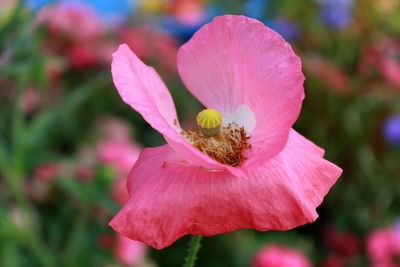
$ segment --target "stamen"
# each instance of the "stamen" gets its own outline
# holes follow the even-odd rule
[[[220,131],[216,135],[209,137],[205,136],[200,130],[195,129],[181,132],[189,142],[203,153],[224,164],[235,167],[240,165],[247,158],[242,155],[245,149],[251,149],[251,145],[247,142],[249,138],[246,133],[243,126],[241,127],[235,123],[231,123],[220,127]]]

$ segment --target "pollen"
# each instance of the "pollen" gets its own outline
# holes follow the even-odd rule
[[[219,132],[222,121],[222,117],[221,113],[216,110],[212,109],[205,109],[198,113],[196,120],[201,132],[208,137],[214,136],[215,135]]]
[[[217,161],[224,164],[235,167],[239,166],[246,158],[243,154],[244,150],[251,149],[251,144],[248,143],[249,136],[247,136],[244,128],[235,123],[230,123],[227,125],[221,126],[219,132],[213,136],[209,137],[204,134],[201,130],[195,129],[181,132],[182,135],[195,147],[205,154],[206,154]]]

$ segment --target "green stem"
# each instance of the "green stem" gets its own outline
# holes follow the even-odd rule
[[[184,267],[194,267],[198,252],[200,248],[200,242],[202,238],[202,236],[198,235],[194,235],[191,240],[190,246],[189,249],[188,254],[185,261]]]

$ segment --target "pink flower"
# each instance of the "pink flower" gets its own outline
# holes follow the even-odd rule
[[[80,165],[75,171],[75,175],[80,181],[84,182],[88,182],[92,180],[95,174],[93,169],[92,166],[86,165]]]
[[[373,264],[372,266],[393,267],[399,266],[399,262],[396,263],[396,257],[400,257],[400,237],[399,230],[395,228],[384,228],[373,231],[369,236],[367,242],[367,251],[370,258]]]
[[[126,266],[138,266],[143,260],[147,252],[147,247],[144,243],[132,240],[121,235],[117,235],[117,241],[115,249],[115,255],[118,261],[122,264]]]
[[[333,64],[327,60],[323,58],[317,57],[307,57],[304,64],[304,68],[315,75],[323,81],[331,88],[339,93],[344,94],[349,93],[349,78],[346,72]]]
[[[254,267],[311,267],[311,264],[307,257],[301,252],[297,250],[288,248],[278,245],[268,245],[261,250],[256,256],[252,265]]]
[[[400,55],[400,40],[393,39],[383,36],[378,39],[376,44],[371,45],[367,46],[364,50],[362,59],[359,67],[360,71],[363,76],[371,75],[372,70],[374,70],[374,66],[378,70],[386,81],[398,89],[400,88],[400,64],[397,59]]]
[[[338,254],[332,254],[325,260],[324,261],[321,265],[323,267],[345,267],[348,260],[346,257]]]
[[[200,23],[205,19],[204,0],[177,0],[172,3],[172,10],[176,18],[181,22],[188,25],[196,25]]]
[[[108,140],[101,143],[98,148],[98,152],[99,158],[103,163],[111,165],[115,170],[117,176],[112,188],[112,196],[115,201],[123,205],[129,198],[128,192],[126,187],[127,177],[130,170],[137,159],[139,155],[140,151],[139,147],[134,145],[130,141],[112,140]]]
[[[100,134],[104,139],[105,140],[111,140],[126,141],[128,142],[131,138],[131,130],[128,124],[124,121],[114,117],[105,117],[100,120],[99,124],[99,128]]]
[[[68,57],[71,67],[75,69],[83,69],[91,67],[98,63],[98,57],[96,53],[96,50],[93,44],[88,43],[84,43],[86,44],[72,45],[70,46],[67,52],[68,53]]]
[[[358,238],[356,234],[349,232],[344,232],[332,227],[330,227],[325,231],[324,236],[324,240],[327,245],[341,254],[346,257],[350,257],[356,255],[360,252],[360,243]]]
[[[176,53],[178,46],[177,41],[170,35],[157,29],[150,27],[143,27],[139,28],[121,28],[119,34],[121,41],[127,44],[133,51],[137,56],[141,58],[145,61],[149,61],[156,60],[160,64],[160,68],[165,72],[171,72],[176,71]]]
[[[172,99],[166,87],[154,69],[143,64],[126,45],[121,45],[113,55],[112,72],[114,82],[123,100],[137,110],[151,126],[163,134],[169,144],[154,148],[147,148],[142,151],[128,178],[129,200],[110,223],[116,231],[132,239],[144,242],[158,249],[166,247],[185,234],[210,236],[243,228],[254,228],[262,231],[273,230],[286,230],[315,220],[318,216],[315,209],[341,174],[341,169],[322,158],[325,152],[291,128],[299,114],[304,94],[301,62],[283,38],[256,20],[240,16],[228,15],[215,18],[213,22],[201,28],[178,52],[178,70],[187,88],[208,108],[218,110],[223,116],[220,133],[215,137],[209,139],[197,130],[184,131],[180,126]]]
[[[97,64],[105,63],[105,58],[103,54],[105,45],[106,47],[108,43],[100,39],[105,32],[105,30],[99,17],[91,7],[83,2],[69,1],[65,1],[58,4],[44,7],[40,12],[37,18],[37,23],[45,25],[49,32],[46,41],[46,52],[54,53],[67,58],[71,67],[75,69],[80,70],[95,66]]]
[[[58,163],[54,162],[48,162],[50,163],[45,163],[38,166],[36,168],[34,171],[34,176],[39,180],[43,182],[49,182],[59,175],[61,171],[61,167]]]
[[[20,105],[21,110],[22,110],[26,113],[30,113],[35,111],[40,105],[41,103],[41,99],[39,94],[35,88],[29,87],[24,91]]]
[[[111,165],[115,169],[117,177],[112,188],[112,196],[115,201],[123,205],[127,201],[129,197],[126,185],[127,175],[140,154],[140,147],[132,142],[130,139],[130,131],[127,125],[122,121],[116,119],[108,118],[102,122],[103,129],[102,130],[104,136],[105,134],[105,139],[100,142],[97,149],[98,157],[102,163]]]
[[[385,78],[395,86],[400,89],[400,63],[395,60],[396,59],[388,58],[383,58],[380,63],[380,68],[382,73]]]
[[[119,173],[126,173],[130,170],[134,163],[137,159],[139,155],[140,150],[138,146],[133,145],[130,141],[110,140],[105,140],[99,144],[98,151],[99,159],[104,163],[112,165]]]
[[[64,2],[54,5],[44,7],[40,12],[37,19],[39,23],[47,23],[50,33],[49,34],[63,36],[79,41],[86,40],[91,40],[100,36],[102,32],[103,27],[99,18],[92,8],[85,3],[72,1],[68,2]]]

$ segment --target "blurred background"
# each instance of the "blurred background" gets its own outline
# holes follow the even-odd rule
[[[301,114],[294,128],[326,150],[326,158],[344,169],[343,175],[318,209],[320,216],[316,222],[285,232],[261,232],[245,230],[204,238],[197,266],[316,266],[333,267],[366,266],[395,267],[400,265],[400,0],[388,0],[140,0],[34,1],[0,0],[0,266],[181,266],[187,251],[188,237],[182,238],[166,249],[159,251],[117,235],[107,224],[127,198],[125,179],[141,148],[165,144],[164,139],[135,112],[121,100],[112,82],[110,70],[111,55],[121,43],[127,43],[144,62],[155,67],[172,93],[182,125],[193,125],[195,114],[203,108],[185,89],[177,73],[175,52],[200,27],[220,14],[241,14],[258,19],[282,35],[302,59],[306,96]]]

